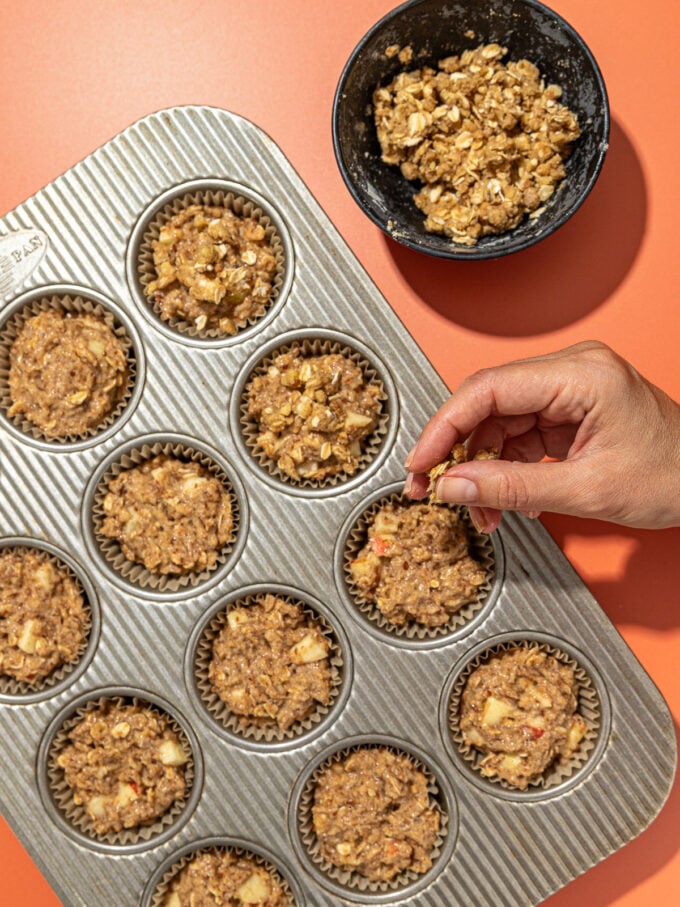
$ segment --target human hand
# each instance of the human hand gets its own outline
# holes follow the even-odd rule
[[[502,459],[465,462],[448,468],[436,482],[436,496],[447,503],[466,504],[479,531],[491,532],[499,525],[503,510],[513,510],[534,517],[546,511],[596,518],[638,528],[662,528],[680,525],[680,406],[602,342],[587,341],[553,353],[482,370],[465,379],[449,399],[428,422],[405,463],[409,472],[404,491],[410,498],[424,498],[428,492],[428,470],[447,458],[455,443],[467,439],[470,454],[483,448],[498,447]]]

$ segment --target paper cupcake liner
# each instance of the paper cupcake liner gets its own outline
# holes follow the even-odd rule
[[[153,259],[153,242],[157,240],[164,225],[173,217],[192,204],[225,207],[240,217],[254,217],[265,230],[265,235],[275,257],[277,266],[269,297],[263,304],[260,312],[241,322],[236,322],[237,335],[258,322],[272,307],[281,293],[287,265],[284,246],[280,234],[269,216],[251,200],[244,196],[222,190],[206,189],[181,194],[166,204],[149,222],[141,238],[137,254],[137,277],[145,299],[158,318],[179,333],[197,339],[220,339],[228,335],[216,328],[198,329],[193,323],[180,319],[162,318],[160,309],[152,297],[145,294],[146,287],[157,277]]]
[[[62,560],[44,549],[34,546],[25,546],[19,544],[8,546],[0,546],[0,554],[5,552],[20,553],[24,551],[38,551],[56,566],[60,573],[68,575],[76,584],[83,598],[83,604],[86,614],[83,637],[75,658],[68,662],[56,667],[45,677],[34,682],[20,681],[9,675],[0,673],[0,694],[20,697],[34,694],[48,689],[58,684],[76,668],[87,650],[93,625],[92,606],[81,581],[77,574]]]
[[[501,643],[485,650],[472,660],[459,675],[452,688],[448,706],[449,729],[452,741],[466,764],[490,784],[521,796],[523,792],[502,778],[481,776],[481,764],[484,754],[472,746],[465,743],[459,725],[459,718],[462,694],[468,679],[473,671],[482,664],[488,662],[493,656],[519,648],[537,648],[573,669],[578,686],[578,702],[577,711],[587,724],[587,731],[577,750],[569,759],[557,758],[540,777],[530,781],[527,791],[548,791],[570,778],[584,766],[595,749],[601,725],[601,705],[598,693],[592,679],[583,667],[573,658],[555,645],[526,638]]]
[[[392,503],[412,506],[423,502],[412,502],[398,491],[378,499],[363,512],[348,533],[343,554],[342,569],[344,579],[349,596],[360,612],[382,630],[413,641],[433,639],[448,635],[458,630],[475,617],[481,610],[489,596],[496,578],[496,566],[493,545],[488,535],[477,532],[470,519],[467,508],[443,504],[429,506],[448,506],[459,513],[464,524],[470,547],[470,553],[483,568],[487,576],[487,581],[478,587],[477,600],[464,605],[444,624],[432,627],[413,621],[403,625],[396,625],[388,620],[373,601],[365,599],[352,581],[350,565],[367,542],[369,523],[386,504]]]
[[[250,859],[258,866],[263,868],[276,881],[283,891],[286,901],[287,907],[295,907],[296,901],[288,881],[274,865],[267,859],[244,846],[212,845],[191,851],[174,861],[163,875],[153,891],[148,902],[148,907],[164,907],[165,899],[170,885],[176,876],[194,859],[204,854],[209,853],[221,854],[226,852],[231,853],[237,857]]]
[[[330,697],[328,705],[317,704],[316,708],[303,719],[283,730],[274,725],[260,725],[244,716],[233,714],[213,689],[209,676],[209,670],[214,642],[226,622],[228,611],[233,608],[248,606],[263,597],[264,593],[249,594],[231,602],[217,613],[206,627],[197,644],[194,660],[194,670],[199,697],[212,718],[228,731],[241,737],[265,744],[276,743],[303,735],[321,722],[332,709],[340,693],[344,675],[344,657],[332,627],[324,615],[315,610],[303,600],[287,594],[272,591],[273,594],[287,602],[301,605],[305,616],[315,621],[320,627],[324,636],[329,641]]]
[[[241,430],[246,448],[261,467],[273,477],[290,486],[303,487],[316,489],[337,486],[364,471],[377,455],[387,433],[389,418],[387,393],[376,369],[361,353],[342,343],[328,338],[319,337],[314,339],[305,338],[281,346],[267,354],[252,371],[245,384],[240,409]],[[266,374],[268,368],[278,356],[289,351],[298,351],[305,357],[333,354],[341,354],[348,358],[361,369],[365,383],[378,385],[381,390],[379,399],[381,410],[376,428],[362,443],[363,450],[356,470],[351,474],[338,474],[322,480],[315,480],[303,477],[296,481],[280,470],[276,463],[258,448],[257,437],[261,427],[249,414],[247,408],[247,395],[250,386],[255,377]]]
[[[181,724],[169,713],[150,702],[135,696],[100,696],[77,709],[61,726],[54,735],[48,750],[46,770],[47,784],[55,808],[74,830],[84,836],[103,844],[123,847],[150,841],[170,827],[177,821],[187,805],[195,778],[194,758],[190,742]],[[186,787],[184,798],[174,803],[168,811],[152,823],[108,834],[97,834],[83,806],[74,803],[72,787],[65,781],[64,771],[56,762],[69,742],[68,735],[87,713],[108,703],[120,706],[133,705],[165,715],[169,720],[169,726],[176,734],[185,752],[189,754],[189,759],[184,768]]]
[[[111,426],[120,416],[130,401],[137,376],[137,362],[133,343],[125,328],[105,306],[80,295],[52,294],[30,302],[8,319],[0,335],[0,409],[15,428],[37,440],[56,445],[70,444],[94,437]],[[52,309],[58,310],[73,315],[89,314],[103,321],[112,331],[120,343],[126,355],[128,371],[127,384],[117,404],[100,424],[80,434],[57,437],[50,436],[28,419],[21,415],[11,417],[7,414],[13,403],[9,385],[11,347],[28,321],[40,313]]]
[[[102,476],[94,493],[92,512],[93,533],[101,554],[110,567],[128,582],[143,589],[172,593],[188,586],[195,587],[209,579],[227,560],[234,547],[239,530],[240,518],[240,506],[233,486],[223,468],[201,450],[185,444],[159,441],[151,445],[145,444],[128,452],[110,466]],[[139,564],[128,559],[117,541],[101,535],[101,527],[106,515],[103,504],[111,481],[123,472],[155,457],[160,454],[198,463],[220,480],[229,495],[233,522],[231,540],[218,552],[215,566],[197,573],[173,574],[156,574]]]
[[[448,832],[448,814],[445,807],[445,799],[436,778],[428,766],[407,750],[377,741],[349,746],[334,752],[313,769],[302,789],[298,806],[298,824],[301,841],[309,858],[316,869],[335,882],[350,890],[366,895],[377,895],[398,891],[419,881],[425,875],[408,869],[388,882],[372,880],[355,871],[341,869],[324,858],[320,852],[317,836],[314,830],[312,812],[315,788],[322,773],[334,762],[338,762],[354,752],[366,749],[387,749],[396,754],[406,756],[415,768],[423,773],[427,779],[430,804],[438,810],[440,818],[439,832],[431,853],[432,866],[436,863],[442,852]]]

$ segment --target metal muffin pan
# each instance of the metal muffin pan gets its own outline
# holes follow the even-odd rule
[[[208,844],[229,842],[265,857],[287,878],[300,906],[407,902],[418,907],[534,905],[642,832],[663,806],[675,774],[676,746],[672,718],[661,695],[540,523],[508,514],[493,541],[498,573],[491,597],[468,626],[443,637],[408,641],[369,626],[348,597],[342,574],[342,540],[363,505],[403,479],[402,462],[428,414],[445,400],[449,392],[276,145],[252,123],[225,111],[200,106],[168,109],[139,121],[0,220],[1,315],[26,293],[77,291],[114,303],[134,337],[139,369],[131,404],[111,428],[82,445],[36,444],[0,418],[0,539],[52,547],[86,582],[98,622],[83,664],[41,695],[0,699],[1,810],[66,906],[116,903],[122,907],[147,907],[156,884],[174,860]],[[447,697],[457,674],[474,654],[508,639],[535,639],[564,650],[594,675],[602,711],[600,735],[583,768],[558,789],[511,795],[475,776],[452,749],[445,716]],[[282,235],[287,259],[282,289],[273,310],[234,339],[208,342],[171,332],[146,310],[132,267],[141,224],[170,195],[198,181],[250,195],[273,218]],[[284,588],[319,606],[345,649],[342,692],[326,717],[307,734],[279,746],[259,746],[219,732],[197,696],[190,670],[197,638],[218,604],[255,590]],[[375,364],[386,384],[389,424],[378,453],[364,472],[327,492],[303,492],[264,473],[243,442],[238,413],[244,375],[266,352],[297,336],[340,336]],[[200,760],[188,806],[175,826],[137,847],[106,846],[66,827],[47,790],[45,753],[60,718],[101,693],[144,697],[178,715]],[[326,754],[359,741],[388,742],[420,757],[438,777],[450,817],[441,853],[425,879],[397,891],[351,890],[324,876],[302,853],[295,806],[306,778]],[[235,551],[207,581],[175,594],[147,591],[121,579],[101,558],[90,530],[94,480],[118,454],[150,439],[193,445],[214,457],[233,483],[242,513]]]

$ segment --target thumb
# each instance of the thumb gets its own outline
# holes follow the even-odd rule
[[[518,511],[546,511],[569,514],[586,515],[595,515],[593,484],[589,479],[589,472],[583,461],[571,461],[528,463],[500,460],[490,461],[474,461],[459,465],[441,476],[437,481],[435,491],[438,498],[448,503],[472,505],[476,507]]]

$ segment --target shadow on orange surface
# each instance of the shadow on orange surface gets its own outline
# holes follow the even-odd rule
[[[557,330],[577,321],[604,303],[624,278],[635,260],[644,234],[647,217],[647,193],[642,167],[632,144],[622,127],[613,120],[609,148],[602,172],[589,198],[567,224],[532,248],[497,260],[476,262],[440,260],[414,251],[385,236],[388,251],[407,282],[426,304],[451,321],[465,328],[491,335],[516,337],[537,335]],[[600,238],[594,245],[592,236]]]
[[[677,571],[668,567],[677,563],[677,555],[680,545],[680,529],[659,531],[633,529],[593,520],[580,519],[554,514],[544,514],[540,519],[562,550],[569,549],[569,538],[578,537],[592,543],[591,548],[601,539],[614,536],[619,540],[629,540],[631,553],[627,560],[621,578],[611,579],[588,578],[587,585],[610,619],[616,624],[641,625],[657,630],[674,628],[680,625],[680,611],[677,607]]]
[[[545,907],[609,907],[650,877],[657,873],[672,860],[680,848],[680,785],[676,780],[668,799],[659,814],[649,827],[630,843],[578,878],[544,902]],[[678,903],[669,887],[667,900],[657,902],[658,907]],[[679,729],[676,723],[675,732],[679,737]]]

